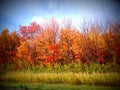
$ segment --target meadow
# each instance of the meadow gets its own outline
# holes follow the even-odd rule
[[[120,73],[91,73],[93,74],[85,73],[74,73],[70,72],[66,73],[41,73],[25,72],[10,72],[6,73],[3,77],[3,75],[0,76],[1,77],[1,81],[6,82],[15,82],[19,83],[17,82],[24,83],[47,83],[52,84],[53,82],[53,84],[57,83],[64,84],[79,85],[95,85],[110,86],[119,86],[120,84]]]
[[[98,86],[110,86],[115,87],[120,86],[120,72],[119,68],[120,66],[116,64],[111,64],[109,63],[105,65],[104,64],[102,65],[96,63],[92,63],[91,65],[77,63],[72,63],[68,65],[61,66],[57,64],[54,65],[54,67],[52,66],[45,67],[42,63],[39,67],[34,67],[34,66],[31,68],[25,68],[21,70],[16,70],[12,68],[5,68],[9,70],[5,72],[6,71],[2,71],[0,75],[0,81],[4,83],[8,82],[17,83],[37,83],[54,84],[62,84],[77,85],[81,85]]]

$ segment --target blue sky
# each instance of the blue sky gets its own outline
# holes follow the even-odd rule
[[[92,19],[96,18],[100,19],[103,18],[107,18],[120,20],[120,2],[117,2],[117,0],[0,0],[0,31],[1,31],[6,28],[10,30],[10,31],[17,30],[19,29],[19,25],[29,25],[32,21],[36,20],[37,21],[42,20],[46,18],[56,17],[58,19],[66,17],[70,17],[71,18],[75,21],[79,21],[88,18],[92,18]]]

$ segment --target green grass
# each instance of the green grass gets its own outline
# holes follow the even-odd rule
[[[120,86],[120,73],[91,73],[93,74],[87,73],[75,73],[71,72],[61,73],[35,73],[28,71],[30,72],[8,72],[5,74],[0,74],[0,81],[5,82],[10,82],[25,83],[45,83],[52,84],[56,83],[63,84],[80,85],[92,85],[107,86]]]
[[[116,87],[104,86],[95,86],[81,85],[76,85],[62,84],[51,84],[37,83],[9,83],[5,82],[7,83],[0,83],[0,87],[2,87],[0,89],[5,90],[10,90],[8,89],[13,90],[120,90],[120,87]]]
[[[22,68],[16,68],[14,64],[10,63],[2,64],[0,66],[0,73],[5,73],[9,71],[23,71],[21,72],[26,71],[31,71],[36,73],[37,72],[42,72],[40,73],[44,72],[42,73],[47,72],[48,72],[52,73],[50,72],[54,73],[52,72],[57,73],[55,72],[59,73],[70,72],[76,73],[81,72],[85,73],[83,72],[89,73],[93,73],[97,72],[102,73],[117,72],[120,73],[120,64],[118,64],[115,62],[108,62],[104,64],[97,63],[95,62],[91,62],[90,64],[82,63],[77,63],[73,62],[68,64],[62,65],[60,65],[56,63],[54,64],[56,65],[52,66],[45,67],[44,64],[41,63],[39,66],[35,66],[34,64],[29,66],[25,65],[23,64],[25,63],[19,63],[21,67]],[[25,66],[22,66],[23,65]]]

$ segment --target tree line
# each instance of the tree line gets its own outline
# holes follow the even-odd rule
[[[19,68],[26,67],[30,67],[31,65],[38,66],[42,63],[46,67],[50,65],[50,66],[54,66],[55,62],[56,63],[60,65],[65,65],[73,62],[78,63],[85,63],[89,65],[92,62],[103,64],[107,63],[105,62],[111,62],[109,63],[115,62],[119,64],[120,64],[120,23],[116,21],[106,21],[106,23],[102,24],[96,21],[92,22],[91,21],[83,23],[81,28],[79,29],[74,26],[72,26],[72,22],[67,21],[63,21],[62,25],[60,25],[56,19],[52,18],[51,20],[43,25],[38,24],[35,22],[33,22],[28,26],[21,25],[18,32],[14,31],[13,32],[9,32],[9,30],[3,30],[1,34],[0,35],[0,64],[12,63],[15,67]]]

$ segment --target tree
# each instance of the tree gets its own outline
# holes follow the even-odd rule
[[[45,62],[49,56],[52,56],[49,54],[53,54],[48,52],[50,51],[49,48],[51,46],[56,46],[56,45],[59,41],[58,37],[59,27],[56,20],[53,18],[52,18],[48,24],[47,22],[45,27],[44,25],[44,27],[41,33],[40,33],[35,37],[34,44],[36,48],[37,56],[37,60],[36,61],[38,64],[42,62]]]
[[[35,22],[33,22],[29,25],[31,26],[21,26],[20,24],[20,29],[19,30],[21,37],[21,41],[26,41],[32,39],[38,34],[40,33],[42,29],[40,25]]]
[[[0,45],[0,54],[1,52],[0,57],[1,61],[4,61],[2,60],[7,61],[9,61],[7,60],[11,61],[15,58],[16,54],[16,49],[19,45],[19,37],[17,33],[15,32],[11,32],[9,35],[9,30],[6,29],[5,31],[4,29],[0,36],[0,42],[1,40]]]

